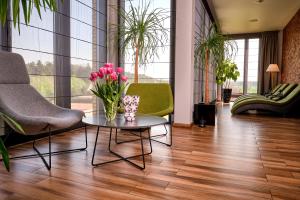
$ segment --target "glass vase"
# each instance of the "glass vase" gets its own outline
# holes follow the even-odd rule
[[[116,117],[118,105],[118,102],[107,102],[103,101],[103,102],[105,117],[107,121],[111,121],[115,119]]]

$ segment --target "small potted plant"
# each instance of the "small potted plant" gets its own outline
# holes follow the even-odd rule
[[[218,85],[223,85],[223,102],[225,103],[229,103],[231,98],[232,93],[232,89],[230,87],[231,80],[236,81],[240,74],[237,67],[236,63],[233,62],[228,59],[222,61],[218,66],[216,70],[216,81]]]
[[[114,68],[112,63],[107,63],[102,67],[100,67],[99,71],[90,73],[90,80],[92,81],[93,85],[93,89],[90,90],[95,94],[95,95],[103,100],[104,109],[106,120],[111,121],[115,119],[118,107],[118,104],[126,86],[127,78],[126,76],[122,75],[123,71],[123,68],[119,67],[115,69]]]

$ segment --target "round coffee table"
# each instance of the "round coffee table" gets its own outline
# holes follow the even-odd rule
[[[112,121],[106,121],[104,114],[94,114],[94,115],[83,118],[82,122],[88,125],[97,126],[97,130],[93,153],[91,164],[94,166],[97,166],[123,160],[127,162],[140,169],[145,169],[145,155],[148,155],[152,153],[152,147],[151,140],[156,141],[151,138],[150,130],[152,126],[165,125],[169,122],[164,118],[155,116],[147,115],[138,115],[135,121],[129,122],[126,121],[123,115],[117,115],[116,119]],[[106,128],[110,128],[110,133],[108,147],[109,152],[120,158],[106,162],[94,163],[95,153],[99,134],[100,130],[100,127]],[[141,154],[127,157],[124,157],[119,154],[115,152],[111,149],[111,145],[112,135],[113,129],[116,129],[116,133],[115,140],[116,144],[135,141],[140,140],[141,146]],[[125,141],[121,142],[117,142],[117,129],[128,130],[132,130],[136,133],[138,133],[139,139],[135,140]],[[143,140],[148,138],[150,146],[150,152],[146,153],[145,154],[144,149]],[[134,158],[137,157],[142,157],[143,165],[141,166],[129,160],[130,158]],[[148,137],[144,137],[142,134],[146,129],[148,133]],[[171,132],[170,130],[170,135],[172,135]],[[165,133],[161,135],[166,135]],[[166,144],[169,146],[171,145]],[[172,128],[169,129],[172,130]]]

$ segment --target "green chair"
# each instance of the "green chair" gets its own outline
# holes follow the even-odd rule
[[[166,83],[133,83],[129,85],[126,95],[136,95],[140,97],[140,100],[137,113],[142,114],[158,116],[163,117],[169,115],[173,112],[174,108],[172,91],[170,85]],[[170,143],[168,144],[152,139],[155,137],[167,136],[168,132],[165,124],[164,126],[166,133],[164,134],[151,136],[151,140],[165,144],[171,147],[172,143],[172,123],[170,123]],[[115,141],[118,143],[121,143],[119,142]]]
[[[138,113],[142,114],[146,114],[163,117],[172,113],[174,108],[173,101],[173,97],[171,89],[169,84],[165,83],[134,83],[129,85],[129,87],[126,93],[126,95],[136,95],[140,97],[140,101],[138,109]]]

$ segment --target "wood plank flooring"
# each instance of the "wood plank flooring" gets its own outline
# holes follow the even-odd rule
[[[153,143],[154,150],[152,155],[146,157],[146,169],[142,171],[123,161],[94,168],[90,165],[96,130],[93,126],[88,128],[88,138],[89,146],[87,151],[69,154],[53,156],[51,172],[47,170],[39,158],[12,161],[10,174],[0,167],[0,199],[78,199],[82,200],[99,199],[126,199],[130,200],[141,199],[185,199],[189,200],[210,199],[216,200],[233,199],[300,199],[300,119],[293,119],[274,117],[249,115],[231,116],[229,105],[218,108],[217,126],[204,128],[194,127],[190,129],[180,128],[173,128],[173,144],[171,148],[158,143]],[[71,148],[84,146],[84,130],[80,129],[53,137],[53,149]],[[116,158],[107,153],[108,130],[102,129],[96,156],[96,161]],[[124,144],[113,148],[126,155],[139,154],[139,142],[131,144]],[[31,144],[24,144],[10,151],[14,155],[18,154],[31,153]],[[39,141],[39,146],[41,150],[47,151],[47,140]],[[157,127],[153,130],[153,134],[160,133],[164,128]],[[119,139],[125,139],[129,138],[128,134],[123,134]],[[144,141],[147,150],[149,150],[148,143]],[[137,158],[135,162],[141,162]]]

